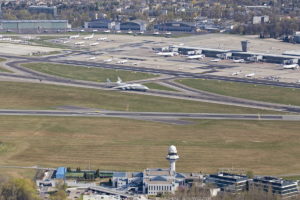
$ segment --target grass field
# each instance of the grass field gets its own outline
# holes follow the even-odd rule
[[[297,181],[295,180],[300,180],[300,176],[290,176],[286,177],[280,177],[287,180]]]
[[[88,89],[72,87],[59,86],[43,84],[5,82],[1,82],[0,87],[0,108],[21,109],[53,109],[58,106],[71,105],[102,109],[113,110],[144,111],[179,112],[189,112],[222,113],[251,113],[255,114],[260,113],[275,113],[269,111],[216,104],[183,100],[179,100],[167,98],[144,95],[140,95],[120,92],[121,91],[107,91],[92,89]]]
[[[157,83],[144,83],[146,84],[142,84],[145,85],[151,89],[165,90],[168,91],[177,91],[173,89],[172,88],[161,85]]]
[[[83,80],[99,82],[106,82],[108,77],[112,81],[116,81],[118,76],[122,78],[123,81],[128,81],[144,79],[158,77],[158,75],[150,74],[151,73],[134,72],[122,70],[117,70],[97,68],[86,67],[67,65],[60,64],[42,63],[28,63],[22,65],[33,70],[38,71],[49,74],[73,79]]]
[[[180,158],[177,164],[177,171],[214,172],[219,168],[242,168],[253,171],[257,174],[277,175],[291,173],[299,173],[300,163],[300,124],[296,122],[249,121],[197,120],[195,124],[182,126],[177,126],[150,122],[111,118],[43,117],[0,116],[0,141],[11,147],[9,151],[0,154],[0,165],[18,165],[31,166],[35,165],[51,167],[65,166],[88,168],[90,161],[92,169],[113,170],[142,170],[147,167],[168,167],[168,163],[165,158],[168,146],[172,144],[177,146]]]
[[[35,175],[36,171],[35,169],[26,169],[10,168],[0,168],[0,177],[2,176],[6,177],[5,176],[16,178],[20,178],[20,177],[24,178],[33,179]]]
[[[182,80],[178,80],[178,82],[194,88],[206,91],[224,95],[238,97],[242,98],[255,100],[276,103],[296,105],[300,106],[300,89],[285,88],[268,86],[260,85],[249,84],[224,81],[208,80],[198,79],[184,79]]]
[[[63,49],[67,49],[71,48],[69,46],[57,43],[54,43],[46,40],[55,39],[61,38],[62,37],[54,36],[40,36],[39,39],[31,39],[30,42],[34,43],[39,46],[55,48]]]
[[[1,63],[5,61],[7,59],[1,58],[0,59],[0,72],[10,72],[10,71],[6,69],[1,66]]]

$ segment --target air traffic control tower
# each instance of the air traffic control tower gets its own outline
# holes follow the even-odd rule
[[[166,158],[170,163],[170,174],[173,175],[176,173],[176,165],[175,167],[176,162],[179,158],[179,156],[178,156],[176,147],[173,145],[171,145],[168,150],[168,154]]]

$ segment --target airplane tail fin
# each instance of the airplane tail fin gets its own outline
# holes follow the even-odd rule
[[[117,82],[118,83],[122,83],[122,80],[119,76]]]

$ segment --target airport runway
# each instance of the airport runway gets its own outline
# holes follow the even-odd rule
[[[158,112],[136,112],[114,111],[106,111],[108,110],[100,111],[88,109],[75,109],[69,110],[23,110],[1,109],[0,114],[2,116],[48,116],[65,117],[63,116],[72,117],[106,117],[127,118],[141,120],[161,121],[162,122],[173,122],[176,124],[177,120],[198,119],[203,119],[226,120],[271,120],[294,121],[300,121],[300,115],[276,115],[242,114],[232,114],[210,113],[180,113]]]
[[[171,78],[167,78],[160,80],[165,84],[169,85],[174,88],[178,88],[178,90],[182,92],[177,92],[154,90],[150,90],[144,93],[138,92],[140,94],[159,96],[174,98],[207,102],[246,107],[287,112],[300,113],[300,107],[255,101],[220,95],[194,89],[171,81],[171,79],[184,77],[195,78],[203,78],[221,80],[226,80],[249,83],[279,86],[300,88],[299,84],[276,82],[264,80],[247,79],[232,77],[226,77],[210,75],[190,73],[159,69],[153,69],[138,67],[133,67],[124,65],[120,65],[100,63],[96,63],[92,62],[63,60],[64,61],[55,61],[55,58],[59,58],[64,56],[64,54],[60,55],[45,57],[27,57],[4,55],[0,55],[0,56],[12,59],[17,59],[17,60],[5,63],[6,65],[20,72],[20,74],[0,73],[0,76],[10,78],[22,79],[32,81],[36,81],[48,83],[73,86],[89,88],[93,88],[111,90],[106,83],[100,83],[69,79],[50,75],[34,71],[19,65],[23,63],[34,62],[46,62],[77,65],[88,67],[94,67],[125,70],[163,74],[171,76]]]
[[[174,82],[168,81],[171,79],[166,77],[166,80],[162,80],[165,84],[169,84],[171,86],[175,87],[187,92],[176,92],[156,90],[149,90],[143,93],[139,92],[130,92],[134,93],[175,98],[181,99],[198,101],[214,103],[230,105],[262,109],[277,111],[291,112],[296,113],[300,113],[300,107],[262,102],[255,101],[220,95],[197,90]],[[23,63],[30,62],[31,58],[28,60],[19,60],[6,63],[10,67],[21,72],[21,75],[8,73],[0,73],[0,76],[27,80],[55,84],[72,86],[88,88],[93,88],[107,90],[113,90],[105,83],[100,83],[85,81],[69,79],[61,77],[53,76],[34,71],[20,66]]]

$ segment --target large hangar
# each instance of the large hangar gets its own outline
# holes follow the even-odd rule
[[[39,33],[47,31],[52,32],[58,31],[58,30],[62,31],[66,31],[69,27],[70,29],[72,27],[69,25],[67,20],[0,20],[0,31],[7,31],[21,33]]]

